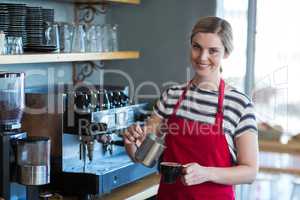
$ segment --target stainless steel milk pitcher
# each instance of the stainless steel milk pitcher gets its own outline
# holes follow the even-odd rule
[[[166,147],[164,145],[164,137],[160,137],[156,136],[157,135],[153,133],[149,133],[146,137],[142,144],[138,147],[136,152],[135,155],[135,159],[147,167],[153,167],[157,162],[157,161],[163,152]]]

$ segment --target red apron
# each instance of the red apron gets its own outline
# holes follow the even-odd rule
[[[221,79],[219,87],[218,108],[214,125],[186,119],[176,116],[176,113],[181,103],[185,97],[190,84],[186,88],[176,104],[172,114],[168,119],[167,123],[168,127],[168,131],[165,139],[165,143],[167,147],[163,155],[163,161],[174,162],[185,164],[193,162],[198,162],[201,166],[222,167],[232,167],[232,162],[226,138],[222,127],[223,117],[224,81]],[[183,185],[179,177],[175,184],[165,184],[161,182],[158,191],[158,199],[161,200],[234,200],[233,185],[228,185],[218,184],[211,182],[207,182],[200,184],[189,186]]]

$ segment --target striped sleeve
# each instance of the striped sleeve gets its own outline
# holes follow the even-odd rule
[[[163,91],[161,96],[157,101],[153,108],[154,113],[159,116],[159,117],[163,119],[168,117],[169,113],[168,112],[167,106],[168,94],[169,89],[167,89]]]
[[[243,114],[240,119],[238,123],[234,132],[234,137],[237,137],[246,132],[244,131],[251,132],[256,134],[258,133],[257,124],[254,108],[254,107],[252,103],[249,103],[245,108]]]

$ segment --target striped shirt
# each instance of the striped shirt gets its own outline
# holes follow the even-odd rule
[[[224,113],[223,128],[231,155],[234,162],[236,161],[236,149],[234,139],[247,131],[257,134],[257,124],[253,104],[249,98],[244,94],[234,89],[225,90],[225,96],[223,104]],[[176,115],[186,119],[198,121],[203,123],[214,124],[218,103],[218,92],[201,89],[192,84],[187,91],[186,96],[183,100],[178,109]],[[172,113],[174,107],[187,85],[187,84],[173,86],[167,89],[162,93],[161,97],[154,106],[154,113],[158,115],[161,118],[168,118]]]

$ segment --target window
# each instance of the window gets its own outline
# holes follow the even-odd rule
[[[300,17],[298,9],[300,6],[300,2],[292,0],[283,1],[275,0],[264,0],[262,1],[257,1],[256,32],[254,67],[254,83],[249,85],[254,85],[251,91],[250,95],[256,106],[257,114],[259,122],[265,122],[279,130],[292,135],[300,132],[297,123],[300,119],[300,96],[297,90],[300,69],[297,65],[300,61],[300,48],[296,45],[300,43],[300,26],[297,25]],[[244,82],[246,74],[247,26],[247,10],[249,0],[219,0],[218,3],[222,8],[218,14],[230,22],[233,26],[234,42],[235,49],[229,59],[225,60],[223,76],[229,82],[243,91],[245,86]]]
[[[221,7],[219,15],[225,19],[231,24],[233,28],[234,50],[227,60],[225,59],[222,66],[223,70],[223,76],[227,82],[228,82],[233,86],[237,88],[242,91],[244,91],[244,83],[246,71],[246,67],[247,33],[247,18],[248,0],[223,0],[223,2],[218,2]]]
[[[288,134],[295,134],[300,132],[300,128],[298,124],[300,119],[300,100],[299,89],[300,61],[300,50],[298,46],[300,43],[300,29],[299,22],[300,14],[299,9],[300,5],[300,1],[290,0],[283,1],[275,0],[265,0],[261,1],[257,1],[256,38],[255,65],[255,86],[252,93],[257,109],[259,120],[269,124]]]

